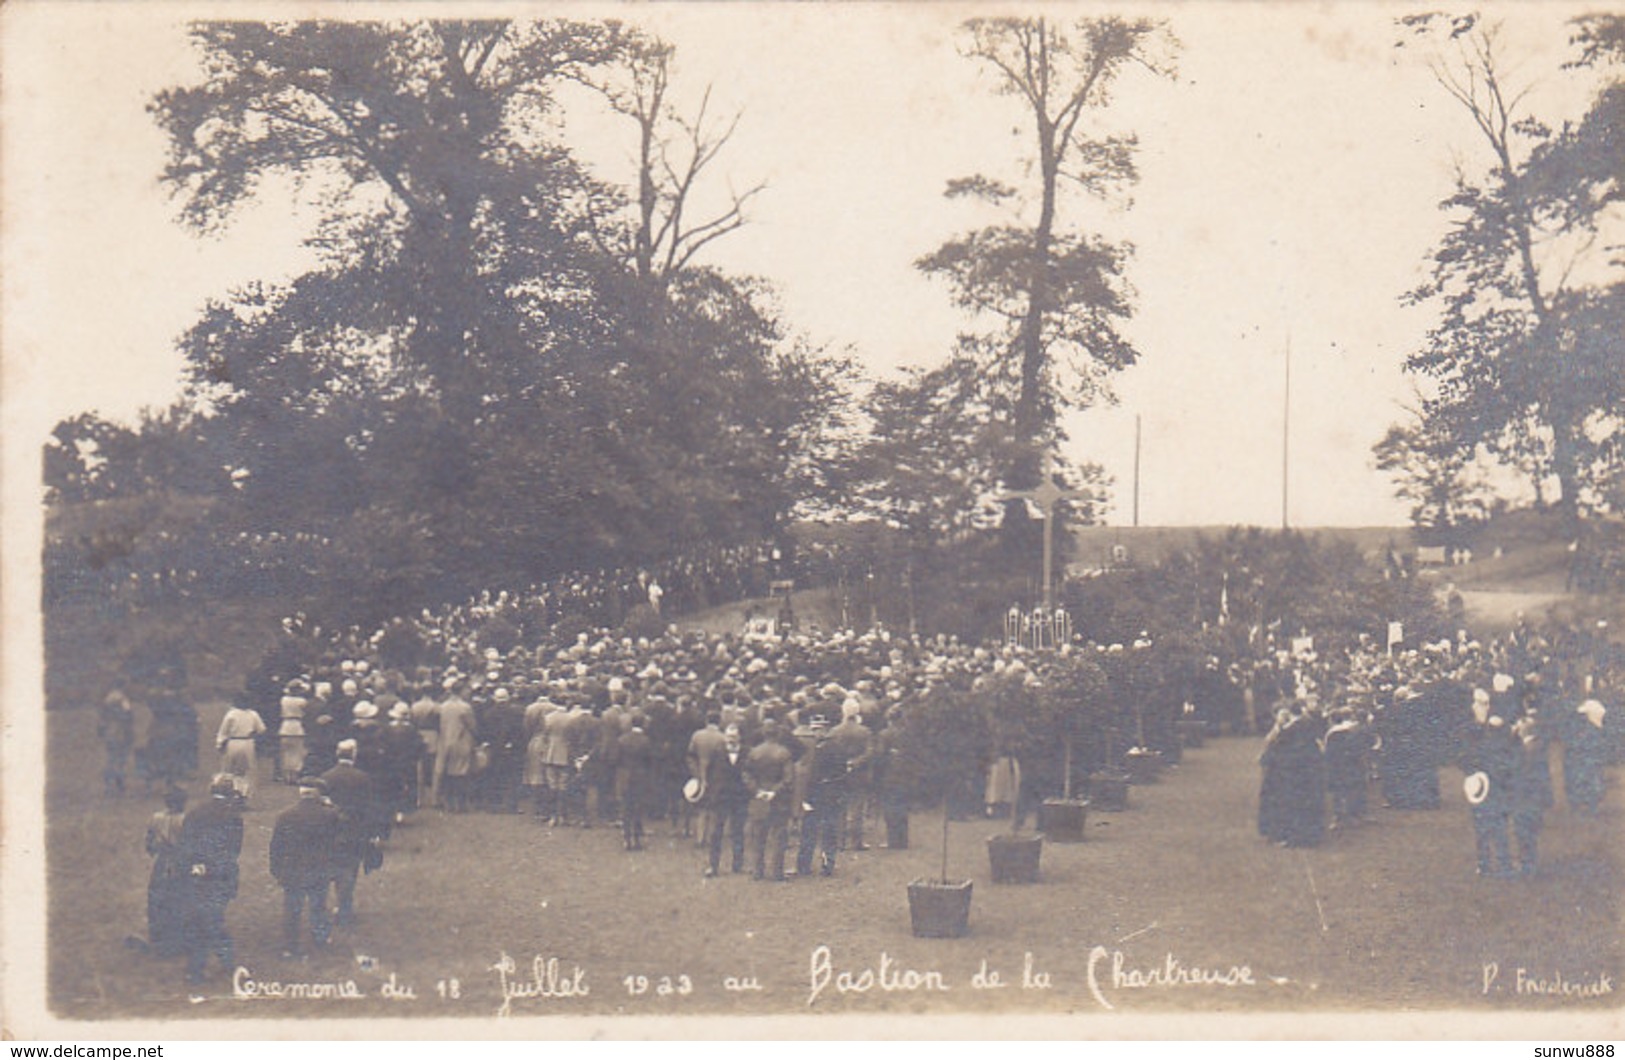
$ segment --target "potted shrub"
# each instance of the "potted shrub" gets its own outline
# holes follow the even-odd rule
[[[926,691],[917,709],[911,712],[901,734],[891,768],[902,770],[902,779],[918,797],[943,807],[939,876],[917,878],[906,885],[913,935],[924,938],[955,938],[967,934],[973,881],[949,877],[950,794],[964,784],[965,775],[974,776],[985,735],[979,725],[967,723],[964,697],[946,684],[937,684]]]
[[[1142,690],[1135,687],[1137,651],[1131,653],[1120,644],[1100,648],[1097,656],[1105,681],[1103,715],[1104,748],[1099,767],[1089,775],[1089,799],[1092,807],[1100,811],[1117,811],[1128,809],[1131,778],[1121,764],[1121,749],[1126,741],[1125,730],[1138,731],[1139,721],[1138,696]]]
[[[1183,715],[1177,724],[1178,736],[1184,748],[1189,749],[1200,748],[1204,745],[1207,728],[1206,722],[1196,718],[1194,705],[1187,701],[1183,706]]]
[[[1105,674],[1093,661],[1065,648],[1038,694],[1044,737],[1058,740],[1062,749],[1062,793],[1060,797],[1047,799],[1040,805],[1038,830],[1053,842],[1082,842],[1084,837],[1090,799],[1074,797],[1074,775],[1077,759],[1077,743],[1088,733],[1105,731],[1108,726],[1105,714],[1107,685]]]
[[[1039,680],[1023,664],[1016,663],[1003,672],[985,680],[979,687],[987,711],[994,749],[994,769],[1008,759],[1011,781],[1009,796],[1011,830],[988,838],[987,845],[992,876],[994,883],[1029,883],[1037,881],[1043,839],[1042,835],[1023,835],[1020,831],[1023,815],[1023,770],[1018,749],[1030,745],[1038,730],[1039,714],[1038,698]]]
[[[1158,779],[1163,763],[1161,752],[1142,746],[1129,748],[1124,757],[1124,765],[1131,784],[1142,785],[1154,782]]]

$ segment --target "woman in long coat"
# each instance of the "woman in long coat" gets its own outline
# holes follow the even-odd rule
[[[1262,771],[1259,798],[1258,833],[1266,839],[1277,842],[1286,840],[1289,811],[1289,797],[1281,747],[1282,736],[1291,719],[1291,712],[1284,707],[1276,711],[1274,726],[1266,736],[1264,747],[1259,759]]]
[[[304,718],[309,702],[305,695],[308,686],[301,679],[289,683],[280,701],[280,711],[277,777],[287,783],[295,783],[303,771],[306,754]]]
[[[181,859],[180,840],[186,805],[186,793],[180,788],[171,788],[164,797],[165,806],[150,818],[145,839],[146,852],[154,859],[149,881],[147,903],[148,927],[148,950],[161,958],[176,956],[185,950],[184,928],[187,910],[187,870]]]
[[[445,808],[454,812],[466,811],[469,804],[469,787],[474,769],[477,721],[473,707],[461,694],[467,688],[466,681],[452,683],[449,697],[439,705],[440,741],[437,774],[443,784],[442,795]]]
[[[1326,730],[1324,718],[1317,712],[1306,711],[1292,718],[1283,732],[1278,747],[1281,755],[1287,812],[1283,842],[1288,846],[1304,847],[1318,845],[1324,836],[1325,822],[1326,778],[1323,753],[1320,741]]]

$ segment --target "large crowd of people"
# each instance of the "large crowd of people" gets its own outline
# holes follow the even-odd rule
[[[152,695],[148,745],[133,750],[148,781],[166,784],[168,802],[150,824],[149,939],[154,952],[185,952],[195,982],[212,955],[230,959],[223,911],[235,886],[241,832],[221,816],[255,802],[262,781],[298,786],[300,800],[276,820],[269,870],[285,892],[285,952],[297,956],[354,920],[357,878],[378,865],[393,829],[417,812],[529,814],[554,827],[618,827],[624,851],[638,852],[655,825],[700,844],[706,875],[731,870],[767,882],[836,872],[842,850],[907,845],[907,813],[928,790],[958,813],[996,805],[1023,816],[1034,801],[1072,786],[1047,760],[1055,741],[1012,740],[997,722],[998,682],[1035,694],[1062,668],[1095,659],[1108,679],[1097,732],[1067,765],[1082,774],[1112,771],[1133,754],[1178,758],[1180,720],[1238,734],[1264,734],[1257,828],[1271,842],[1309,847],[1364,820],[1373,784],[1389,807],[1420,810],[1440,805],[1440,769],[1458,765],[1468,782],[1482,872],[1513,872],[1507,828],[1515,828],[1522,872],[1534,872],[1541,817],[1551,802],[1550,747],[1561,745],[1568,804],[1592,814],[1602,800],[1604,764],[1616,757],[1625,658],[1601,631],[1519,629],[1484,644],[1466,638],[1386,651],[1367,640],[1350,650],[1315,652],[1311,642],[1213,640],[1194,666],[1186,641],[1177,660],[1150,636],[1119,645],[1076,642],[1056,652],[869,631],[676,632],[641,638],[561,620],[556,597],[580,589],[573,580],[525,594],[493,593],[368,631],[323,629],[295,615],[214,734],[220,765],[205,805],[186,813],[178,782],[197,768],[196,716],[174,690]],[[134,731],[131,696],[117,689],[102,711],[109,791],[122,789]],[[664,578],[680,599],[685,583],[667,570],[630,579],[645,601]],[[540,636],[513,636],[538,609],[554,620]],[[1006,795],[1012,765],[1027,779]]]

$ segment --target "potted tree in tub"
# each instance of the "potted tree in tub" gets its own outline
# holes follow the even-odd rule
[[[1157,693],[1159,682],[1152,663],[1152,642],[1143,632],[1127,652],[1127,673],[1134,714],[1136,742],[1124,755],[1123,764],[1131,783],[1138,785],[1150,783],[1157,779],[1163,765],[1162,753],[1150,747],[1147,740],[1146,709],[1150,698]]]
[[[942,806],[942,825],[939,875],[914,879],[906,886],[913,934],[922,938],[956,938],[967,934],[972,895],[972,880],[949,876],[950,794],[977,770],[980,749],[986,745],[985,721],[965,696],[940,682],[927,689],[916,709],[910,712],[889,768],[903,773],[901,779],[920,799]]]
[[[1019,664],[989,679],[984,687],[994,741],[994,771],[1007,770],[1011,828],[1009,832],[988,837],[987,844],[992,878],[994,883],[1031,883],[1037,881],[1043,842],[1043,834],[1023,835],[1020,830],[1022,819],[1022,775],[1017,750],[1033,732],[1038,718],[1037,693],[1039,682],[1031,672]],[[996,784],[989,782],[990,799]]]
[[[1123,645],[1116,643],[1100,649],[1097,658],[1106,680],[1105,701],[1102,711],[1104,719],[1104,752],[1100,766],[1089,775],[1089,795],[1091,806],[1099,811],[1117,811],[1128,809],[1128,795],[1131,779],[1120,763],[1121,749],[1126,741],[1124,729],[1133,725],[1135,692],[1129,655]]]
[[[1058,739],[1062,749],[1062,793],[1060,797],[1046,799],[1040,806],[1038,828],[1051,842],[1083,842],[1090,799],[1074,797],[1073,784],[1079,742],[1089,733],[1104,731],[1108,725],[1105,717],[1107,685],[1105,674],[1092,660],[1074,651],[1068,646],[1063,651],[1038,693],[1042,735],[1050,739]]]

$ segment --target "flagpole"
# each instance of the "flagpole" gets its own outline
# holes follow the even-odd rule
[[[1291,368],[1291,351],[1290,330],[1286,336],[1285,356],[1285,373],[1283,399],[1283,417],[1281,503],[1282,531],[1289,530],[1289,478]]]
[[[1140,524],[1140,476],[1141,454],[1141,415],[1136,412],[1135,423],[1135,440],[1133,474],[1133,504],[1132,525],[1137,528]]]

